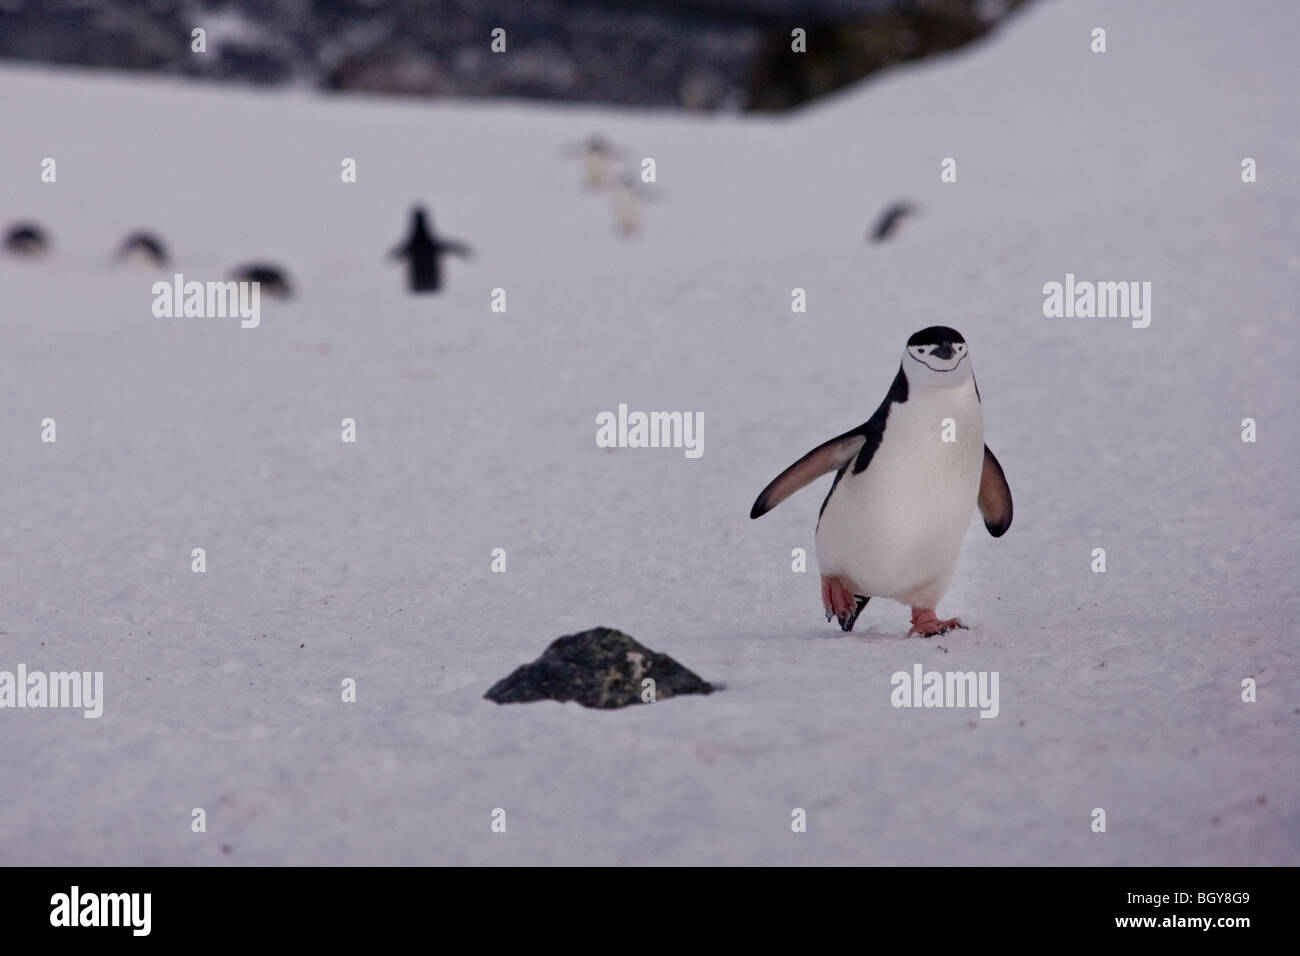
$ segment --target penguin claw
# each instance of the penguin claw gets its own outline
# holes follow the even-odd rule
[[[853,595],[853,605],[846,613],[839,615],[839,622],[841,627],[844,632],[851,632],[859,615],[866,605],[870,598],[859,595]]]
[[[924,609],[912,608],[912,623],[908,633],[909,638],[913,634],[923,637],[930,637],[942,634],[955,629],[968,629],[958,618],[954,618],[945,620],[939,619],[932,609]]]
[[[857,618],[869,601],[870,597],[853,594],[848,584],[842,578],[822,576],[822,598],[827,621],[836,619],[844,632],[851,632]]]

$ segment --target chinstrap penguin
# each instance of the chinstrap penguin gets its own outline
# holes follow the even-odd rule
[[[49,249],[50,243],[44,231],[41,227],[32,223],[20,223],[10,228],[6,235],[4,244],[7,251],[21,256],[34,257],[46,253]]]
[[[169,259],[166,248],[161,239],[150,233],[142,231],[133,233],[126,237],[119,248],[118,258],[123,261],[140,263],[155,267],[165,265]]]
[[[260,292],[275,298],[286,299],[292,295],[292,289],[285,271],[276,266],[265,263],[252,263],[235,269],[232,274],[233,278],[238,281],[258,283]]]
[[[416,206],[412,211],[412,224],[410,237],[392,251],[389,257],[395,259],[406,258],[408,265],[408,284],[410,291],[415,293],[436,292],[441,288],[441,257],[446,254],[454,254],[467,259],[472,256],[472,250],[464,243],[435,236],[427,220],[425,210]]]
[[[877,243],[883,241],[896,233],[901,222],[904,218],[916,214],[918,208],[913,204],[904,200],[891,203],[879,216],[870,234],[871,241]]]
[[[910,633],[931,636],[962,625],[957,618],[941,620],[934,611],[953,577],[961,542],[977,503],[988,531],[996,538],[1004,534],[1012,522],[1012,499],[1003,471],[984,441],[981,403],[966,342],[955,329],[935,325],[918,332],[908,340],[898,372],[882,404],[866,423],[813,449],[773,480],[756,499],[750,517],[760,517],[798,490],[831,471],[837,472],[820,512],[815,539],[823,602],[828,621],[834,616],[848,632],[871,597],[880,596],[910,605],[912,614]]]
[[[629,172],[619,177],[617,184],[611,194],[611,204],[616,234],[622,238],[630,238],[640,233],[642,229],[642,211],[643,201],[649,195],[639,176]]]
[[[613,180],[618,163],[626,154],[626,150],[612,144],[599,134],[594,134],[583,143],[570,147],[567,152],[580,154],[582,158],[582,183],[587,190],[598,191],[610,185]]]

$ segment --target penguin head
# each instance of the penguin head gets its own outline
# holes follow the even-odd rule
[[[412,227],[414,232],[429,232],[429,228],[426,211],[423,206],[414,206],[412,209]]]
[[[969,348],[963,336],[954,329],[943,326],[932,326],[915,333],[909,338],[904,353],[902,364],[910,384],[933,387],[950,387],[963,384],[973,378],[969,356]]]

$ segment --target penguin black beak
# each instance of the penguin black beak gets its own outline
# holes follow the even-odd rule
[[[952,358],[955,353],[950,343],[944,342],[933,348],[932,353],[935,357],[941,360],[947,360]]]

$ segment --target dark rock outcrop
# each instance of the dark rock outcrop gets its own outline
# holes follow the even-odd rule
[[[185,0],[0,0],[0,57],[156,71],[256,83],[313,85],[319,88],[436,96],[509,96],[705,110],[784,110],[896,63],[959,47],[980,37],[1026,0],[495,0],[490,5],[477,0],[319,0],[272,4],[259,0],[222,0],[198,6]],[[488,46],[492,29],[507,29],[507,52],[495,55]],[[205,52],[193,51],[191,33],[196,27],[206,30]],[[806,30],[806,52],[793,52],[791,30]]]
[[[709,694],[716,688],[670,657],[647,648],[628,635],[617,630],[602,627],[556,639],[537,660],[521,666],[489,689],[484,697],[500,704],[541,700],[574,701],[586,707],[609,709],[648,702],[646,679],[654,680],[654,700],[685,694]]]

